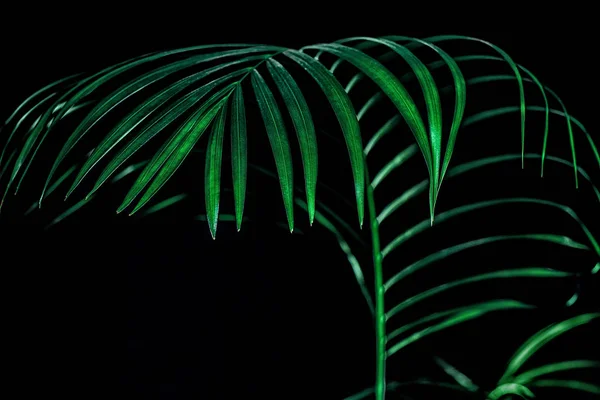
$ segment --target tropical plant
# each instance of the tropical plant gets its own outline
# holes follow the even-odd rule
[[[32,166],[47,170],[38,199],[25,212],[31,214],[48,201],[48,197],[71,178],[66,194],[70,200],[96,173],[95,182],[86,189],[87,195],[50,220],[51,227],[87,204],[105,187],[139,171],[116,212],[150,216],[188,198],[187,189],[151,205],[184,162],[194,154],[204,157],[205,212],[196,218],[207,221],[212,238],[216,237],[218,221],[234,221],[238,232],[243,225],[249,169],[278,181],[289,232],[298,228],[295,213],[306,210],[309,226],[315,222],[333,234],[347,259],[373,318],[376,338],[375,386],[349,398],[356,400],[374,395],[377,400],[411,385],[438,386],[494,400],[508,395],[530,398],[542,387],[561,387],[599,395],[600,387],[577,379],[547,379],[547,375],[597,368],[600,362],[586,359],[557,360],[524,372],[524,364],[547,343],[573,328],[593,323],[600,314],[591,310],[568,316],[531,336],[510,359],[495,387],[481,388],[442,357],[435,360],[457,385],[428,379],[401,382],[386,374],[387,365],[406,347],[433,334],[500,311],[512,315],[537,311],[536,297],[505,296],[502,290],[476,291],[455,304],[446,297],[456,288],[489,288],[495,281],[534,282],[537,290],[552,294],[551,281],[591,279],[600,269],[600,247],[594,235],[600,193],[595,184],[600,158],[594,139],[568,111],[559,96],[497,46],[482,40],[460,36],[439,36],[422,39],[392,36],[382,38],[356,37],[294,50],[277,46],[236,44],[200,46],[143,55],[92,73],[72,76],[48,85],[27,98],[7,119],[2,130],[6,143],[1,153],[2,207],[17,193]],[[520,169],[537,162],[543,176],[572,171],[571,187],[579,188],[578,202],[591,201],[591,215],[581,215],[564,202],[571,199],[557,181],[555,192],[544,192],[556,200],[530,195],[533,167]],[[353,204],[343,190],[323,182],[319,159],[338,156],[343,150],[347,153],[353,185]],[[276,168],[273,172],[251,159],[249,148],[258,141],[251,111],[262,119]],[[221,213],[221,192],[230,188],[222,182],[223,158],[230,158],[233,213]],[[560,126],[570,146],[559,146],[551,155],[550,120],[559,117],[565,122]],[[490,247],[505,243],[534,257],[489,257]],[[501,68],[505,73],[468,75],[469,65],[484,64]],[[507,122],[505,137],[487,137],[484,131],[501,120]],[[468,45],[470,53],[451,55],[441,48],[456,41]],[[569,311],[579,298],[578,290],[559,300]],[[398,253],[420,240],[427,254]],[[299,152],[304,185],[297,184],[294,152]],[[429,311],[418,311],[409,322],[405,310],[429,304]],[[484,85],[492,85],[497,96],[476,95]],[[363,271],[369,253],[373,277]],[[326,102],[334,113],[316,113]],[[482,264],[466,265],[461,257],[468,257]],[[511,103],[494,105],[491,96]],[[470,143],[469,151],[461,153],[461,143]],[[442,185],[448,193],[449,203],[440,194]],[[419,197],[427,207],[425,211],[415,204]],[[68,126],[70,114],[77,121],[74,127]],[[295,130],[297,148],[288,130]],[[338,127],[328,124],[334,114]],[[206,132],[206,148],[199,148]],[[530,96],[542,101],[531,105]],[[528,145],[537,138],[541,146]]]

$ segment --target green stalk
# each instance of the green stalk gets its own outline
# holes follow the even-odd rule
[[[385,370],[386,364],[386,321],[384,305],[384,296],[385,290],[384,286],[382,262],[383,258],[380,248],[379,227],[375,205],[374,193],[368,171],[366,159],[364,160],[365,170],[368,209],[370,222],[372,243],[372,249],[375,279],[375,320],[376,342],[376,375],[375,390],[376,400],[385,400],[386,384]]]

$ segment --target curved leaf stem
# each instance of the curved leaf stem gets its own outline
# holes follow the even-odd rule
[[[384,297],[385,291],[383,275],[382,254],[380,249],[379,226],[375,204],[374,191],[369,176],[367,164],[365,155],[364,165],[366,181],[368,210],[371,229],[372,249],[375,279],[375,320],[376,342],[376,373],[375,392],[376,400],[385,400],[386,384],[385,372],[386,362],[386,322]]]

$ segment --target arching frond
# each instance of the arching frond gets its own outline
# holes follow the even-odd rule
[[[487,195],[478,189],[472,192],[485,198],[457,196],[457,205],[437,200],[444,179],[448,188],[462,179],[479,186],[486,182],[490,171],[528,160],[539,160],[543,176],[545,164],[574,170],[576,186],[595,194],[593,208],[600,199],[594,173],[580,161],[586,153],[600,165],[596,141],[567,110],[559,96],[499,47],[477,38],[449,35],[420,39],[397,36],[381,38],[357,37],[295,49],[262,45],[225,45],[201,46],[140,56],[92,74],[74,76],[49,85],[28,98],[6,121],[2,131],[7,141],[0,156],[3,204],[9,191],[17,192],[35,159],[50,160],[37,206],[69,181],[66,197],[75,196],[96,173],[87,195],[50,222],[51,227],[84,207],[101,189],[133,174],[137,174],[116,211],[145,216],[165,210],[187,198],[186,187],[160,200],[157,195],[207,136],[204,157],[204,211],[197,219],[207,222],[214,239],[219,221],[234,221],[239,231],[244,217],[249,167],[277,179],[290,232],[294,230],[296,206],[333,235],[348,262],[374,320],[376,339],[376,381],[374,387],[349,398],[358,399],[370,396],[383,400],[386,392],[415,384],[442,386],[468,392],[463,386],[426,380],[397,382],[385,372],[389,362],[415,343],[483,317],[508,312],[530,313],[539,305],[514,296],[493,294],[483,300],[471,298],[460,304],[437,302],[433,310],[409,319],[406,310],[453,292],[492,282],[502,287],[518,280],[545,282],[574,278],[599,271],[600,246],[595,236],[596,226],[563,201],[525,194]],[[356,246],[364,246],[363,236],[331,206],[319,200],[319,193],[329,189],[318,179],[322,166],[320,149],[314,97],[305,80],[317,86],[341,132],[353,182],[355,211],[362,228],[366,206],[375,288],[369,291]],[[593,393],[597,387],[584,382],[538,378],[555,371],[598,367],[594,360],[561,361],[518,374],[523,364],[547,342],[561,333],[595,319],[598,314],[584,314],[541,331],[518,350],[496,388],[487,393],[491,399],[506,395],[533,396],[536,387],[565,387]],[[543,246],[591,260],[594,264],[547,265],[543,263],[495,265],[489,256],[463,267],[453,260],[496,246],[522,244]],[[453,225],[479,213],[493,214],[503,210],[536,210],[565,218],[565,225],[508,231],[479,222],[463,223],[467,238],[456,234]],[[520,137],[520,151],[497,151],[494,146],[482,145],[481,152],[460,152],[460,142],[485,135],[483,124],[514,112],[520,117],[515,136],[507,131],[506,142]],[[474,87],[507,82],[514,90],[514,103],[490,106],[472,113],[465,93]],[[248,149],[262,129],[266,134],[275,172],[256,166]],[[547,151],[556,116],[562,119],[569,142],[570,160]],[[543,135],[538,148],[526,144],[526,118],[532,113],[544,116]],[[460,67],[472,62],[489,62],[509,69],[511,73],[468,76]],[[453,56],[441,48],[448,41],[464,41],[494,53]],[[222,171],[226,158],[230,156],[233,211],[221,208],[224,182]],[[393,105],[393,112],[372,132],[365,132],[364,123],[383,104]],[[59,134],[68,115],[94,104],[67,134]],[[417,201],[427,202],[429,215],[411,213],[408,208]],[[436,73],[443,68],[450,72],[452,84],[441,88]],[[525,103],[530,88],[541,94],[543,106]],[[375,91],[364,102],[355,89],[365,82]],[[430,275],[415,292],[408,282],[424,272]],[[423,240],[426,251],[409,258],[412,243]],[[302,167],[294,169],[294,141],[290,129],[294,130]],[[59,144],[57,152],[43,154],[49,135]],[[397,74],[389,62],[400,60],[408,69],[405,75]],[[418,55],[421,48],[437,56],[436,62],[424,62]],[[395,134],[412,142],[401,147],[388,139]],[[571,293],[561,303],[570,308],[579,298]],[[353,73],[346,83],[340,75],[345,66]],[[303,184],[294,181],[294,171],[302,171]],[[261,130],[249,126],[254,117],[259,117]],[[71,166],[78,153],[89,155]],[[450,108],[452,117],[446,125],[445,110]],[[512,185],[511,177],[496,185]],[[413,82],[419,87],[414,94],[410,89]],[[229,154],[225,151],[227,139],[231,141]],[[385,50],[378,57],[373,50]]]

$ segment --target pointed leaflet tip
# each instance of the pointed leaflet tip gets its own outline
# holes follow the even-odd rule
[[[73,190],[73,188],[71,189],[67,192],[65,196],[65,200],[72,194]],[[41,198],[40,201],[41,203]]]
[[[360,229],[362,229],[364,221],[364,206],[363,199],[365,198],[360,198],[360,200],[357,196],[357,203],[359,208],[358,209],[358,213]]]
[[[361,197],[357,194],[356,198],[358,210],[359,226],[361,231],[363,229],[364,217],[364,204],[362,201],[364,198],[364,193],[361,193],[363,197]],[[366,162],[365,165],[365,171],[368,171],[366,167]],[[364,175],[368,176],[368,172]],[[372,189],[372,186],[368,186],[371,187]]]
[[[430,200],[430,226],[433,226],[435,217],[435,207],[437,199],[437,192],[432,196],[434,196],[432,200],[431,202]]]
[[[210,217],[208,212],[207,215],[207,220],[210,233],[213,240],[216,240],[216,235],[218,224],[218,214],[213,218]],[[218,207],[217,209],[217,214],[218,212]]]

